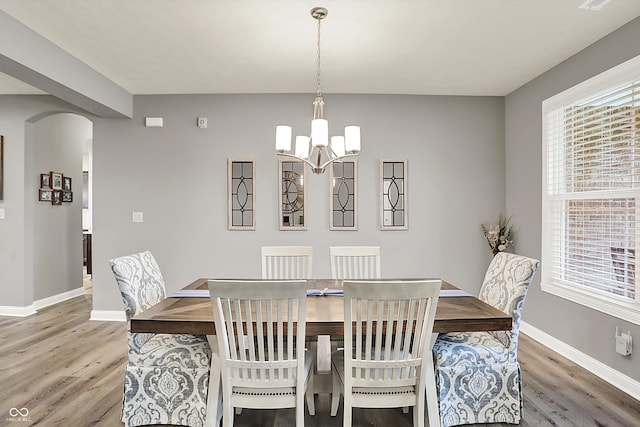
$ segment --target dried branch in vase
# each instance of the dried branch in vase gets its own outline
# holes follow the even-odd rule
[[[514,245],[512,225],[511,224],[511,218],[501,213],[499,217],[498,224],[488,227],[483,224],[481,226],[488,244],[491,249],[494,256],[498,253],[506,250],[510,244],[512,246]]]

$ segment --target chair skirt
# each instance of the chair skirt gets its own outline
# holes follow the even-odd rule
[[[466,424],[503,423],[517,424],[521,421],[522,407],[520,369],[515,352],[506,347],[492,333],[478,332],[467,333],[441,334],[434,345],[434,358],[441,422],[443,427]]]
[[[133,334],[129,335],[129,361],[126,368],[123,399],[122,420],[127,427],[155,424],[165,424],[196,427],[204,426],[207,412],[207,399],[211,358],[211,349],[205,336],[170,334]]]

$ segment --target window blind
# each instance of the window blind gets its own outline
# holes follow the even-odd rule
[[[549,272],[547,277],[551,284],[568,287],[630,302],[636,301],[635,269],[638,228],[636,205],[640,194],[640,78],[614,87],[582,100],[545,111],[546,153],[545,165],[546,181],[543,203],[548,230],[544,238],[548,256],[542,260]]]

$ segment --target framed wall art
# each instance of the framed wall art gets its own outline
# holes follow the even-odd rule
[[[38,201],[52,202],[52,190],[50,189],[40,189],[39,192],[39,196]]]
[[[51,176],[50,172],[45,174],[40,174],[40,188],[43,189],[51,189]]]
[[[280,230],[306,230],[304,176],[305,171],[304,162],[279,159],[279,226]]]
[[[69,203],[73,202],[72,181],[71,177],[65,177],[62,173],[50,171],[49,173],[43,173],[39,175],[40,179],[40,188],[38,194],[38,201],[50,202],[53,205],[60,205],[63,203]]]
[[[330,198],[329,202],[330,220],[330,230],[357,230],[357,161],[353,160],[337,162],[330,164]]]
[[[62,191],[60,190],[52,190],[52,202],[51,200],[52,205],[61,205],[62,203]]]
[[[62,174],[63,173],[53,172],[54,171],[50,172],[51,178],[50,176],[51,188],[54,190],[62,190],[63,182],[62,184],[63,178],[62,180],[63,176]]]
[[[255,195],[255,159],[228,159],[228,230],[255,230],[256,226]]]
[[[380,224],[381,230],[408,230],[407,184],[408,178],[407,160],[384,159],[380,161]]]

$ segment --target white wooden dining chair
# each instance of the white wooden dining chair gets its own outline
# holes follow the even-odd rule
[[[291,280],[310,279],[312,276],[312,267],[313,247],[307,246],[263,246],[261,250],[262,258],[262,279],[282,279]]]
[[[296,408],[296,426],[304,426],[304,401],[305,395],[309,413],[315,415],[313,388],[313,352],[305,352],[306,312],[306,281],[209,280],[209,287],[213,309],[221,366],[223,398],[223,426],[228,427],[233,426],[234,408]]]
[[[127,322],[128,360],[125,371],[122,413],[121,419],[126,427],[163,424],[186,426],[198,426],[211,425],[218,420],[209,420],[207,425],[208,392],[212,354],[211,348],[206,337],[201,335],[177,334],[134,333],[130,331],[130,319],[135,315],[149,308],[164,299],[166,295],[164,279],[152,252],[147,251],[124,256],[109,261],[125,305]],[[220,402],[210,402],[209,405],[218,405]]]
[[[376,246],[332,246],[330,250],[331,279],[378,279],[381,277],[380,270],[380,247]],[[319,347],[318,363],[318,368],[331,367],[331,353],[326,349]],[[332,342],[328,346],[331,346],[333,351],[344,347],[343,341],[334,339],[330,341],[330,337],[322,336],[322,343]],[[332,406],[337,407],[340,395],[332,392]],[[321,357],[320,354],[327,354],[327,357]],[[319,346],[321,341],[319,337]]]
[[[331,274],[331,279],[373,279],[380,278],[380,247],[376,246],[335,246],[330,248]]]
[[[333,395],[344,394],[344,414],[343,423],[345,427],[352,426],[352,407],[370,408],[413,407],[413,425],[424,427],[425,398],[433,402],[436,397],[432,354],[430,346],[435,315],[442,280],[397,280],[393,281],[344,281],[344,333],[346,346],[344,351],[335,352],[332,362],[333,370]],[[331,416],[337,415],[338,405],[332,401]],[[438,414],[431,414],[430,419],[438,420]]]
[[[522,397],[520,367],[517,358],[518,339],[520,322],[525,296],[539,264],[538,260],[515,254],[500,252],[494,257],[487,270],[478,298],[513,317],[512,329],[507,331],[472,332],[439,334],[433,348],[440,415],[443,427],[465,424],[506,423],[520,424],[522,412]]]

